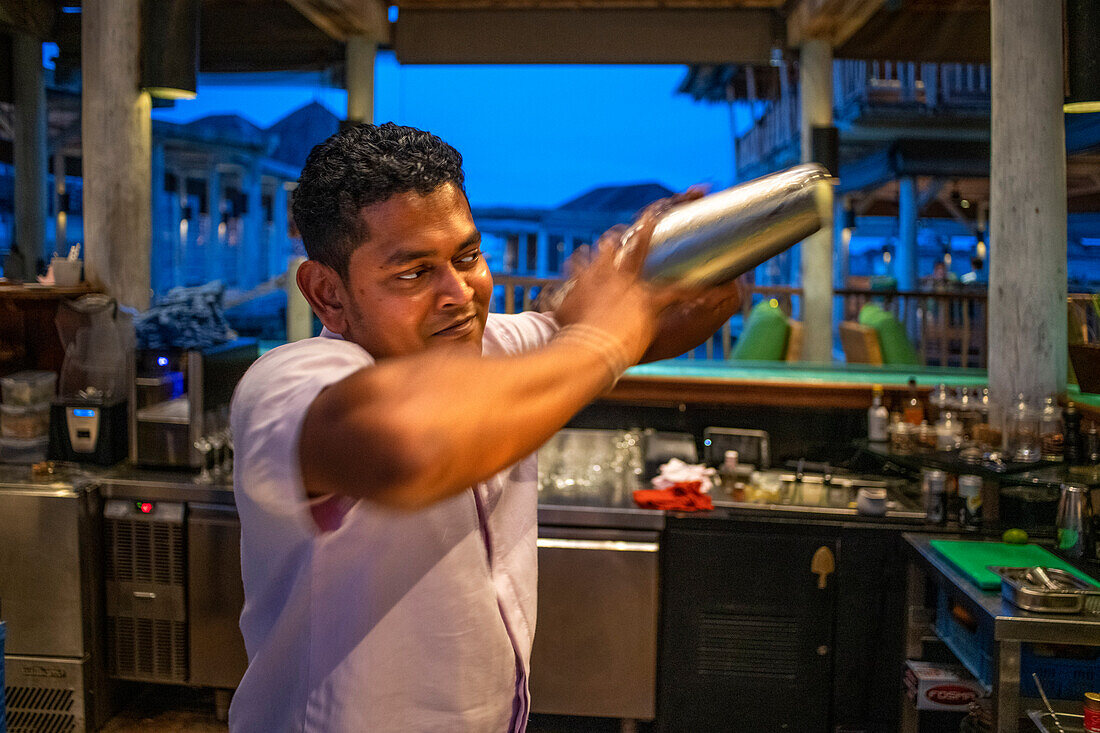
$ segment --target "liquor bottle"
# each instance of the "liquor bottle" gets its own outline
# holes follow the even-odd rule
[[[913,377],[908,380],[909,395],[905,403],[903,411],[903,420],[908,423],[919,426],[925,419],[924,410],[918,393],[916,381]]]
[[[888,430],[890,418],[889,412],[882,402],[884,393],[882,385],[875,384],[873,388],[872,406],[868,409],[868,438],[870,442],[881,443],[888,441]]]

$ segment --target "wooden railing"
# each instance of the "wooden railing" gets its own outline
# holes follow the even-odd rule
[[[984,368],[986,364],[987,297],[984,290],[955,290],[939,292],[856,289],[837,289],[836,320],[856,321],[861,307],[873,301],[893,314],[904,324],[924,364],[935,366],[957,366]],[[750,286],[745,287],[742,300],[742,317],[726,322],[711,339],[683,358],[722,359],[730,355],[735,339],[734,328],[739,332],[744,319],[760,300],[773,300],[784,313],[796,320],[802,320],[801,288],[789,286]],[[562,283],[557,279],[494,275],[495,285],[493,310],[497,312],[512,313],[538,308],[539,296]]]
[[[956,108],[970,106],[988,108],[990,103],[990,71],[988,65],[953,63],[946,64],[855,60],[836,60],[834,64],[834,107],[837,117],[843,117],[852,103],[867,104],[917,104],[931,110],[944,106]]]
[[[800,133],[799,121],[800,117],[799,103],[797,94],[792,92],[773,102],[771,106],[744,135],[735,140],[737,165],[740,169],[764,160],[797,139]]]

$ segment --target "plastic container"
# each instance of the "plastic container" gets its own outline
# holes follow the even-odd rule
[[[29,406],[51,401],[56,394],[57,373],[50,371],[22,371],[0,378],[0,390],[2,390],[2,400],[4,404],[15,406]]]
[[[49,430],[50,408],[50,402],[44,402],[28,406],[0,404],[0,436],[5,438],[32,439],[47,435]]]
[[[48,435],[30,439],[8,438],[0,438],[0,462],[16,464],[29,464],[36,463],[46,460],[49,440]]]

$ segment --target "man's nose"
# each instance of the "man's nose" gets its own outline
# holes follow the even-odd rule
[[[466,273],[458,270],[451,264],[439,271],[438,292],[438,301],[440,307],[456,305],[465,305],[471,301],[473,296],[473,289],[467,280]]]

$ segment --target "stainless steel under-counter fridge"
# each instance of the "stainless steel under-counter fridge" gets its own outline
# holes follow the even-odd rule
[[[101,509],[99,487],[79,474],[58,474],[33,480],[29,467],[0,465],[0,618],[8,624],[4,653],[7,725],[9,733],[82,733],[100,728],[109,716],[108,683],[102,664],[103,610],[100,537]]]

